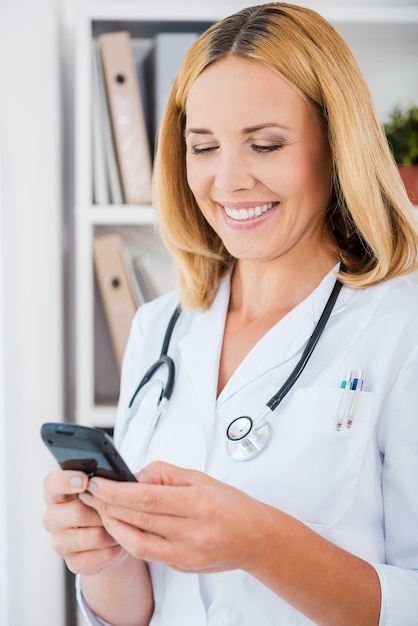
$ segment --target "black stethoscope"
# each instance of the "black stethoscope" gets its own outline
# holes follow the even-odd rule
[[[262,413],[255,419],[248,416],[241,416],[234,419],[229,425],[226,431],[227,445],[227,453],[231,459],[239,461],[248,460],[259,454],[267,445],[271,436],[271,427],[269,422],[265,419],[267,414],[274,411],[279,405],[293,386],[306,366],[324,330],[335,304],[342,286],[341,281],[337,279],[323,311],[305,348],[297,364],[287,379],[278,391],[268,400]],[[134,471],[137,470],[159,423],[166,409],[167,404],[172,394],[175,380],[175,365],[173,360],[168,354],[168,350],[173,331],[181,311],[181,307],[176,307],[167,326],[159,359],[149,368],[134,391],[128,406],[131,410],[135,401],[143,389],[151,380],[155,374],[164,365],[168,370],[166,383],[162,388],[157,404],[157,408],[151,424],[149,432],[135,465]],[[132,413],[125,425],[124,436],[134,414]]]

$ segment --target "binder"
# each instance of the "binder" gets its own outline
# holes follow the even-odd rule
[[[187,51],[198,37],[198,33],[160,33],[155,36],[155,110],[156,130],[158,132],[173,82],[183,59]]]
[[[98,42],[94,39],[92,52],[93,60],[93,86],[92,90],[93,108],[92,112],[93,120],[93,177],[94,203],[103,205],[110,204],[123,204],[123,199],[115,148],[108,108],[104,76],[101,57]]]
[[[124,262],[122,237],[118,234],[112,234],[93,239],[93,255],[95,272],[109,329],[117,364],[120,372],[124,353],[132,322],[137,307],[129,280],[129,276]]]
[[[133,276],[133,282],[136,286],[136,290],[139,295],[136,301],[138,305],[152,300],[158,296],[158,293],[146,269],[143,257],[140,255],[132,255],[131,260]]]
[[[132,50],[129,32],[121,31],[102,34],[98,38],[102,60],[109,109],[124,199],[125,204],[146,204],[151,202],[151,181],[152,171],[151,156],[146,127],[144,112]]]
[[[154,58],[155,44],[153,37],[131,37],[131,50],[135,66],[142,106],[143,115],[147,132],[148,142],[151,156],[154,152],[154,133],[153,129],[154,121],[153,115],[154,97],[152,86],[154,84],[155,60]]]
[[[92,87],[92,107],[91,111],[92,119],[92,149],[93,193],[93,203],[101,205],[109,204],[109,197],[106,164],[106,158],[104,140],[104,135],[102,127],[102,115],[100,99],[100,90],[97,60],[95,46],[95,42],[93,42],[92,57],[92,76],[93,80]]]
[[[135,266],[135,256],[125,248],[123,250],[123,256],[128,277],[129,282],[135,302],[137,308],[147,301],[149,299],[144,291],[140,282],[137,276]]]

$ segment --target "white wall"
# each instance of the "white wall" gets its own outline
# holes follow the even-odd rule
[[[4,445],[6,432],[5,427],[5,420],[1,419],[4,414],[4,378],[5,374],[3,340],[4,329],[3,320],[3,262],[2,255],[0,255],[0,504],[0,606],[0,624],[7,624],[8,604],[8,587],[7,564],[6,550],[7,540],[7,517],[5,504],[7,491],[6,466],[6,461],[4,453]],[[0,174],[0,242],[3,240],[3,234],[1,204],[2,191]],[[1,143],[0,145],[0,172],[1,174]]]
[[[64,624],[63,597],[63,564],[51,551],[49,538],[39,522],[43,509],[42,478],[54,464],[40,440],[39,431],[42,421],[62,419],[62,283],[61,196],[58,43],[54,0],[0,0],[1,111],[0,120],[1,163],[0,230],[1,265],[0,286],[2,295],[0,321],[0,393],[1,518],[0,523],[1,567],[0,590],[0,622],[2,626],[60,626]]]

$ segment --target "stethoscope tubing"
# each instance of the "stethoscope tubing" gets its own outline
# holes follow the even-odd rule
[[[305,368],[324,330],[335,304],[343,284],[337,279],[324,309],[316,326],[299,360],[294,369],[278,391],[265,405],[273,412],[282,401],[298,379]],[[262,419],[263,414],[257,419]]]
[[[148,369],[139,383],[131,397],[128,408],[131,408],[139,392],[151,379],[154,375],[163,365],[167,365],[168,371],[167,382],[161,393],[160,402],[164,398],[169,401],[173,391],[175,380],[175,365],[173,360],[168,354],[169,343],[176,323],[181,312],[180,306],[177,306],[172,315],[169,321],[164,337],[159,359]]]

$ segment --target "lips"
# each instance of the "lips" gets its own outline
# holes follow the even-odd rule
[[[260,205],[256,205],[244,208],[240,206],[240,208],[224,206],[224,209],[227,216],[236,221],[246,221],[260,216],[266,213],[278,204],[275,202],[271,202]]]

